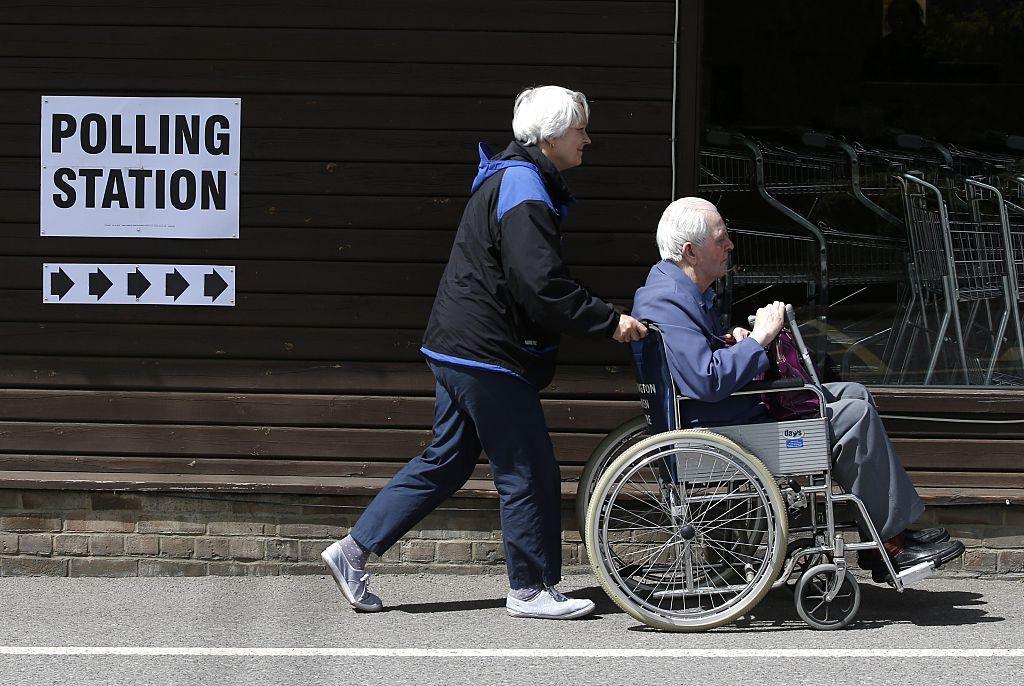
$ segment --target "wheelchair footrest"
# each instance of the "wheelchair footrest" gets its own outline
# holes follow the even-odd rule
[[[908,586],[931,576],[935,573],[936,570],[933,561],[926,561],[904,570],[897,575],[900,581],[903,586]]]

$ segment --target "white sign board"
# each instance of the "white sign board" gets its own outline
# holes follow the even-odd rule
[[[128,304],[233,306],[235,302],[235,270],[234,266],[208,265],[43,263],[43,303],[88,304]]]
[[[196,98],[43,96],[41,124],[40,230],[42,236],[182,238],[237,238],[239,233],[239,172],[240,98]]]

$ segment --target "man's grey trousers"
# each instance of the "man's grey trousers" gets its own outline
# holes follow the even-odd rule
[[[898,535],[922,515],[924,505],[895,452],[877,412],[873,398],[862,384],[844,382],[824,384],[829,420],[833,435],[833,479],[862,500],[883,541]]]

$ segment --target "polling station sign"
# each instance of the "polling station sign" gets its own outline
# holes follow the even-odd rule
[[[42,96],[40,230],[42,236],[181,238],[238,238],[239,229],[239,151],[241,99],[236,98]]]

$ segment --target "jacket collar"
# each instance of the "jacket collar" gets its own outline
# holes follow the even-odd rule
[[[480,170],[473,185],[473,192],[488,176],[505,167],[527,164],[536,168],[540,175],[555,207],[558,207],[562,216],[566,215],[568,206],[575,203],[575,199],[562,175],[555,166],[536,145],[525,146],[513,140],[504,151],[496,154],[484,143],[479,143],[480,163]]]
[[[519,152],[526,155],[537,166],[546,185],[552,192],[552,198],[557,205],[567,206],[573,204],[575,200],[562,174],[540,149],[537,145],[524,146],[514,140],[506,150],[506,154],[514,148]]]
[[[690,277],[674,262],[670,260],[663,260],[654,265],[654,268],[666,275],[676,284],[679,291],[695,305],[701,316],[703,324],[711,335],[716,336],[720,335],[718,317],[715,312],[715,289],[709,287],[707,291],[701,293]]]
[[[691,298],[693,302],[705,312],[710,313],[713,309],[713,302],[716,294],[713,288],[709,287],[705,292],[701,293],[696,283],[671,260],[662,260],[656,264],[655,268],[679,285],[682,292]]]

